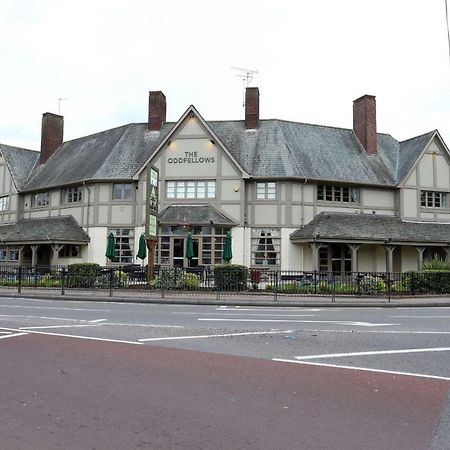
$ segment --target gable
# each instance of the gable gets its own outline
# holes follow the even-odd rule
[[[193,106],[191,105],[159,145],[155,152],[147,162],[154,164],[163,172],[166,179],[210,178],[215,179],[221,176],[249,177],[248,175],[234,158]]]

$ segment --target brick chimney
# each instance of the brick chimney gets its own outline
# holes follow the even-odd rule
[[[259,89],[256,87],[247,87],[245,94],[245,129],[257,129],[259,120]]]
[[[377,153],[377,142],[376,119],[376,103],[375,96],[365,95],[353,101],[353,130],[360,143],[368,154],[372,155]]]
[[[164,94],[160,91],[149,91],[149,99],[148,122],[148,130],[153,131],[159,131],[161,127],[162,123],[166,122],[166,98]]]
[[[39,164],[44,164],[55,152],[63,142],[64,117],[62,116],[47,112],[43,114],[42,120],[41,139],[41,149],[40,153]]]

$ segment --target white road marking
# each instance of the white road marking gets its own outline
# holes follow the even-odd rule
[[[338,358],[352,356],[360,356],[383,355],[395,354],[418,353],[437,352],[441,352],[450,351],[450,347],[440,347],[436,348],[411,349],[393,350],[385,350],[377,351],[357,352],[339,353],[331,354],[321,354],[301,356],[295,356],[296,361],[297,360],[324,359],[325,358]]]
[[[425,374],[394,371],[368,368],[364,367],[359,367],[340,365],[310,362],[306,361],[302,361],[285,359],[273,358],[272,361],[284,362],[297,364],[310,365],[324,367],[338,368],[343,369],[363,371],[381,373],[396,375],[410,376],[415,377],[427,378],[450,381],[450,377],[444,377]]]
[[[269,311],[280,312],[280,307],[276,308],[258,307],[252,308],[230,307],[219,307],[215,309],[218,311]],[[322,310],[319,308],[288,308],[282,307],[284,308],[281,308],[282,311],[293,311],[297,312],[301,311],[312,312],[318,312]]]
[[[10,334],[2,336],[0,336],[0,339],[4,339],[14,337],[22,336],[27,335],[27,333],[23,333],[19,332],[19,333]]]
[[[0,308],[4,307],[7,308],[13,308],[34,309],[44,309],[57,310],[78,311],[99,312],[111,312],[111,310],[103,309],[90,309],[78,308],[56,307],[35,306],[15,305],[0,305]]]
[[[88,340],[102,341],[106,342],[121,343],[137,345],[143,345],[143,343],[135,341],[130,341],[110,339],[94,337],[83,336],[67,334],[54,333],[50,332],[36,331],[31,330],[23,334],[33,334],[53,336],[79,339]],[[2,328],[12,331],[19,332],[20,330],[16,329],[6,328]]]
[[[173,312],[173,314],[184,315],[196,315],[198,316],[209,315],[232,316],[237,316],[256,317],[260,316],[265,317],[315,317],[318,315],[312,314],[270,314],[252,313],[254,314],[235,312],[227,311],[222,313],[212,312]]]
[[[94,320],[90,320],[91,323],[98,323],[107,321],[107,319],[98,319]]]
[[[349,333],[347,334],[356,333],[367,333],[388,334],[445,334],[450,334],[450,331],[411,331],[389,330],[344,330],[314,329],[302,329],[297,332],[315,332],[338,333]]]
[[[432,318],[445,319],[449,319],[450,317],[449,315],[445,316],[438,316],[424,315],[420,316],[406,315],[398,315],[394,316],[389,316],[387,317],[394,318],[414,318],[425,319]]]
[[[92,324],[72,324],[70,325],[56,325],[50,326],[52,325],[42,326],[20,327],[21,330],[45,329],[64,328],[84,327],[94,327],[98,325]]]
[[[139,342],[159,341],[172,340],[197,339],[208,338],[225,337],[238,336],[257,335],[276,334],[287,333],[291,333],[293,330],[279,330],[275,331],[252,332],[230,333],[226,334],[204,335],[199,335],[183,336],[171,337],[153,338],[139,339]]]
[[[242,322],[263,322],[298,323],[317,323],[334,324],[350,326],[376,327],[381,326],[388,326],[401,325],[396,323],[371,323],[367,322],[347,321],[338,321],[328,320],[330,321],[322,320],[295,320],[277,319],[273,320],[269,319],[249,319],[215,318],[198,318],[197,321],[219,321]]]

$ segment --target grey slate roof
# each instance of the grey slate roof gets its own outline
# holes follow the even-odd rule
[[[399,143],[389,135],[378,134],[378,154],[369,156],[361,150],[352,130],[276,120],[260,120],[258,129],[254,131],[246,131],[242,121],[207,122],[229,151],[248,173],[255,177],[296,177],[317,180],[327,180],[348,183],[359,183],[379,185],[394,185],[396,165]]]
[[[401,143],[387,134],[377,134],[378,152],[374,155],[367,155],[361,148],[352,130],[278,120],[260,120],[258,130],[245,130],[244,121],[211,121],[207,123],[230,153],[251,177],[292,177],[311,180],[395,187],[412,166],[433,132]],[[89,181],[131,180],[153,154],[161,142],[174,127],[175,123],[164,123],[160,132],[148,132],[146,123],[127,125],[70,141],[64,143],[46,163],[36,167],[22,187],[22,191],[36,191]]]
[[[398,174],[397,178],[398,182],[402,181],[403,179],[409,172],[425,148],[425,147],[436,132],[436,130],[424,134],[401,142],[400,145],[399,159]]]
[[[10,171],[14,184],[17,190],[20,191],[27,180],[36,163],[39,158],[39,152],[31,150],[0,144],[0,150]]]
[[[54,243],[87,243],[90,239],[85,232],[78,224],[72,216],[61,216],[59,217],[28,219],[23,219],[14,224],[0,226],[0,243]]]
[[[450,224],[414,222],[405,222],[398,218],[390,216],[359,214],[351,214],[327,212],[321,212],[310,222],[290,235],[290,239],[295,242],[330,240],[343,240],[355,242],[367,241],[401,243],[411,242],[429,244],[446,244],[450,242]]]
[[[24,191],[38,190],[72,184],[78,184],[83,181],[129,180],[134,176],[153,152],[157,144],[173,125],[168,123],[161,132],[151,132],[147,130],[147,124],[128,124],[120,127],[66,142],[56,152],[45,164],[37,167],[24,187]]]
[[[184,224],[189,225],[209,225],[213,224],[215,225],[232,226],[237,224],[232,221],[211,205],[171,205],[161,212],[159,214],[158,218],[161,225],[180,225]],[[189,222],[186,221],[188,217]]]

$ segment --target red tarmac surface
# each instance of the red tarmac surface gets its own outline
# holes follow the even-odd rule
[[[7,449],[194,449],[397,449],[426,449],[439,419],[450,385],[448,381],[320,367],[306,366],[263,360],[149,346],[139,346],[32,334],[0,340],[0,449]]]

